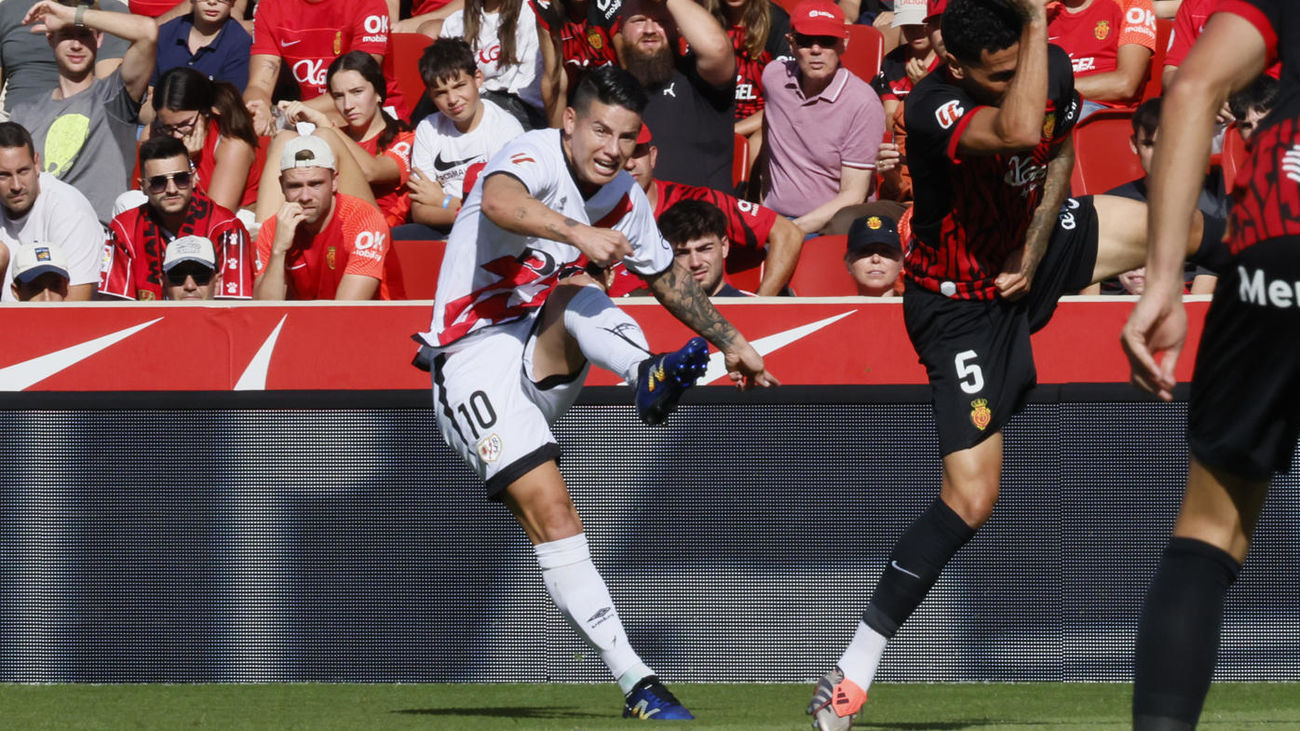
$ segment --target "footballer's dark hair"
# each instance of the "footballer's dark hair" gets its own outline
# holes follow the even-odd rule
[[[1143,102],[1135,111],[1131,120],[1132,129],[1134,135],[1143,130],[1149,139],[1157,131],[1162,107],[1162,97],[1154,97]]]
[[[0,148],[10,148],[25,147],[34,158],[35,155],[34,142],[29,132],[20,124],[10,121],[0,123]]]
[[[184,144],[178,139],[169,135],[156,135],[141,143],[138,152],[138,159],[141,172],[146,162],[150,160],[156,160],[169,159],[175,157],[182,157],[189,161],[189,153]]]
[[[1006,0],[952,0],[946,8],[941,20],[941,30],[947,52],[963,64],[980,64],[982,51],[997,52],[1008,48],[1019,42],[1026,19],[1021,10]]]
[[[426,87],[431,87],[437,83],[454,79],[459,72],[463,72],[472,78],[478,70],[474,54],[467,42],[463,38],[440,37],[427,47],[423,52],[418,63],[419,72]]]
[[[721,240],[726,240],[727,228],[727,217],[715,206],[705,200],[680,200],[659,217],[658,224],[663,235],[671,245],[676,246],[710,235],[715,235]]]
[[[592,70],[586,74],[578,84],[573,96],[572,106],[580,114],[587,114],[592,101],[597,100],[606,105],[623,107],[640,115],[648,104],[648,96],[644,88],[630,72],[615,66],[606,66]]]

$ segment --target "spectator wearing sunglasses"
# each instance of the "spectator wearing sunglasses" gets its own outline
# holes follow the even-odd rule
[[[164,297],[169,300],[211,300],[220,289],[221,275],[216,263],[215,249],[211,240],[200,236],[186,236],[175,239],[167,245],[163,266],[165,280]]]
[[[764,119],[767,160],[763,183],[763,204],[790,218],[807,234],[820,232],[840,209],[865,202],[870,191],[877,154],[886,127],[882,103],[869,84],[841,66],[847,35],[843,12],[830,0],[803,0],[791,14],[792,33],[788,36],[793,60],[780,59],[769,64],[763,72],[763,83],[767,96]]]
[[[125,211],[111,221],[104,252],[100,286],[100,293],[123,299],[156,300],[166,295],[165,260],[168,244],[178,239],[199,236],[210,241],[219,255],[214,261],[220,261],[220,289],[212,293],[218,299],[251,299],[256,268],[256,255],[244,226],[230,210],[218,205],[197,189],[200,182],[183,143],[170,136],[157,136],[142,143],[139,153],[140,186],[147,199],[145,203]]]

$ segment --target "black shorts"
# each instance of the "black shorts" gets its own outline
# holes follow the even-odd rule
[[[1247,479],[1267,480],[1274,471],[1286,472],[1290,467],[1300,432],[1300,345],[1295,338],[1300,332],[1300,238],[1292,237],[1261,242],[1241,251],[1231,267],[1221,272],[1199,346],[1190,396],[1188,437],[1193,455],[1204,464]]]
[[[1090,285],[1096,261],[1098,237],[1096,213],[1090,197],[1066,200],[1043,259],[1033,279],[1030,293],[1017,301],[953,299],[922,288],[909,279],[904,294],[904,316],[908,334],[929,377],[942,455],[973,447],[1001,429],[1023,406],[1027,393],[1037,382],[1029,335],[1047,324],[1061,296]]]

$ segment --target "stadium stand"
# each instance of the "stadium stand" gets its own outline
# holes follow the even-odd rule
[[[845,52],[841,58],[843,66],[865,81],[870,82],[879,73],[884,53],[884,38],[880,31],[871,26],[855,24],[849,26],[849,34]]]
[[[1168,48],[1173,25],[1173,19],[1157,19],[1157,32],[1156,47],[1150,62],[1149,71],[1149,77],[1142,94],[1142,100],[1158,97],[1162,95],[1162,77],[1164,62]]]
[[[1226,194],[1231,196],[1236,183],[1237,175],[1246,159],[1247,155],[1246,143],[1237,129],[1234,125],[1230,125],[1225,132],[1220,162],[1222,169],[1222,175]]]
[[[749,139],[744,135],[736,134],[732,171],[732,181],[738,190],[748,181],[750,170],[750,160]]]
[[[403,97],[413,110],[425,92],[425,85],[419,71],[418,62],[425,48],[432,43],[433,39],[421,33],[391,33],[390,38],[392,46],[393,70],[397,87],[401,90]]]
[[[422,241],[393,240],[385,264],[385,273],[391,299],[433,299],[447,242],[438,240]]]
[[[1114,187],[1143,176],[1143,171],[1136,156],[1130,148],[1128,138],[1131,131],[1131,114],[1123,111],[1102,111],[1094,114],[1079,124],[1073,132],[1076,156],[1076,161],[1071,178],[1071,193],[1076,196],[1102,193]]]
[[[832,296],[852,296],[857,294],[855,283],[845,267],[844,258],[847,240],[846,235],[829,235],[815,238],[806,242],[790,284],[791,289],[799,296],[827,297]]]

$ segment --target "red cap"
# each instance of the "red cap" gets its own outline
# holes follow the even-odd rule
[[[794,32],[808,36],[832,36],[838,38],[846,38],[848,33],[845,23],[845,17],[841,7],[827,0],[802,0],[790,14],[790,21]]]
[[[650,130],[647,125],[643,122],[636,141],[637,145],[647,144],[653,142],[653,137]]]
[[[928,20],[942,15],[949,0],[927,0],[927,14],[925,19]]]

